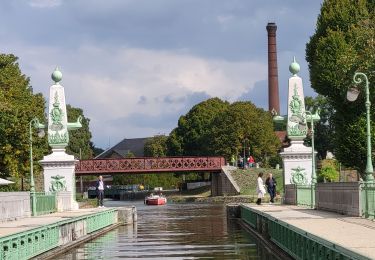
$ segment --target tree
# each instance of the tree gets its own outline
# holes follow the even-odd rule
[[[366,127],[364,97],[362,94],[357,102],[350,103],[344,99],[347,88],[352,84],[354,72],[359,71],[366,73],[370,82],[375,82],[375,74],[371,72],[375,70],[375,6],[374,1],[359,0],[355,1],[347,0],[328,0],[323,2],[317,24],[316,30],[306,47],[306,58],[309,64],[310,78],[312,85],[316,92],[326,97],[333,109],[332,122],[334,130],[333,143],[335,148],[334,153],[337,159],[347,166],[356,168],[363,173],[366,163]],[[370,87],[371,101],[374,105],[375,98],[374,88]],[[372,109],[372,118],[374,118],[374,109]],[[374,150],[374,134],[372,140]],[[371,131],[375,130],[373,126]]]
[[[29,139],[29,123],[35,117],[39,118],[43,123],[45,104],[45,100],[41,94],[34,95],[28,78],[21,71],[17,62],[18,58],[12,54],[0,54],[0,173],[1,177],[13,177],[15,181],[29,178],[30,166],[30,161],[29,156],[30,152]],[[34,160],[41,159],[42,155],[48,151],[47,138],[42,139],[37,137],[35,129],[33,129],[33,155]],[[36,179],[38,177],[40,170],[37,165],[34,170]]]
[[[95,157],[104,152],[105,150],[96,146],[95,146],[93,142],[90,142],[90,146],[92,151],[93,151],[93,156]]]
[[[153,137],[148,139],[145,144],[144,149],[144,156],[153,157],[162,157],[167,155],[167,141],[168,137],[164,135],[157,135]]]
[[[314,138],[315,147],[318,153],[318,157],[321,159],[325,159],[328,151],[334,151],[334,144],[332,136],[335,134],[334,130],[334,126],[332,122],[332,118],[334,113],[334,110],[329,102],[327,98],[319,94],[316,98],[309,97],[305,97],[305,102],[306,110],[313,112],[313,113],[319,109],[320,113],[319,114],[321,119],[314,125],[315,139]],[[311,134],[305,140],[311,147]]]
[[[250,102],[235,102],[229,106],[229,108],[216,117],[212,125],[212,136],[209,147],[212,154],[225,156],[228,160],[233,155],[237,155],[242,154],[243,144],[246,138],[245,145],[250,146],[251,154],[257,161],[261,160],[266,161],[268,157],[276,155],[277,151],[281,144],[274,132],[272,118],[271,114],[257,107]]]
[[[215,118],[229,107],[229,103],[221,100],[218,98],[211,98],[196,105],[185,115],[180,117],[178,121],[178,126],[171,133],[167,141],[169,155],[210,155],[211,151],[207,145],[208,141],[212,138],[212,123]]]
[[[85,117],[81,108],[72,107],[69,103],[66,107],[68,116],[68,122],[76,121],[79,116],[82,116],[82,127],[76,130],[69,132],[69,144],[66,148],[67,153],[75,155],[76,158],[83,159],[88,159],[93,157],[93,153],[91,141],[92,135],[90,131],[89,126],[90,119]]]

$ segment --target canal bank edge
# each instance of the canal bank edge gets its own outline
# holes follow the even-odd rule
[[[242,204],[233,205],[232,204],[227,206],[227,213],[228,217],[235,217],[239,218],[251,228],[255,232],[264,239],[273,243],[291,256],[296,259],[336,259],[347,260],[351,259],[366,260],[372,259],[342,247],[332,242],[319,237],[287,223],[279,219],[277,219],[266,213],[247,206]]]
[[[36,259],[48,259],[76,246],[106,232],[119,225],[126,224],[132,224],[136,219],[136,213],[135,206],[131,208],[117,208],[99,209],[94,212],[82,213],[82,210],[68,212],[64,212],[64,216],[61,218],[61,213],[56,213],[43,216],[38,217],[39,225],[30,225],[38,227],[32,228],[19,232],[0,237],[0,259],[15,259],[20,260],[33,258]],[[50,219],[55,214],[57,221],[43,225],[43,217]],[[17,220],[11,224],[17,225]],[[19,226],[22,226],[22,221]]]
[[[265,248],[268,254],[272,254],[273,259],[278,260],[291,260],[295,259],[286,252],[278,246],[268,239],[264,237],[259,233],[251,226],[247,222],[240,218],[241,214],[241,209],[239,204],[234,203],[226,204],[226,212],[228,221],[238,221],[242,228],[247,232],[251,233],[257,240],[259,244],[258,249],[260,256],[267,255],[259,249]]]

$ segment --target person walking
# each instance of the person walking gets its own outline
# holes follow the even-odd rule
[[[264,196],[266,192],[265,189],[263,182],[262,176],[263,178],[263,172],[261,172],[258,174],[257,183],[257,187],[256,189],[258,198],[256,203],[257,205],[261,205],[261,200]]]
[[[104,193],[104,188],[105,186],[103,181],[103,177],[101,176],[99,176],[97,181],[96,184],[96,189],[99,208],[103,208],[104,207],[103,203]]]
[[[276,182],[272,174],[273,173],[270,173],[267,178],[265,183],[267,187],[267,190],[270,195],[270,202],[273,203],[274,203],[274,199],[276,194]]]

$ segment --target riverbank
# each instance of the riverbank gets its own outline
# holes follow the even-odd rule
[[[168,198],[168,202],[175,203],[220,203],[224,204],[231,203],[255,203],[257,199],[257,195],[248,195],[226,196],[217,196],[213,197],[209,196],[194,196],[184,195],[178,196],[180,195],[177,195],[173,196],[169,196]],[[269,197],[266,197],[263,199],[263,203],[269,203]],[[280,198],[275,198],[275,202],[276,204],[280,203]]]

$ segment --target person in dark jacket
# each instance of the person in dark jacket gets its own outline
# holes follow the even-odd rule
[[[100,208],[104,207],[103,203],[104,193],[104,188],[105,186],[103,181],[103,177],[101,176],[99,176],[97,181],[96,184],[96,189],[98,201],[99,208]]]
[[[270,173],[266,180],[265,185],[267,186],[267,190],[270,195],[270,202],[273,203],[274,203],[274,199],[276,195],[276,182],[273,176],[272,177],[272,173]]]

